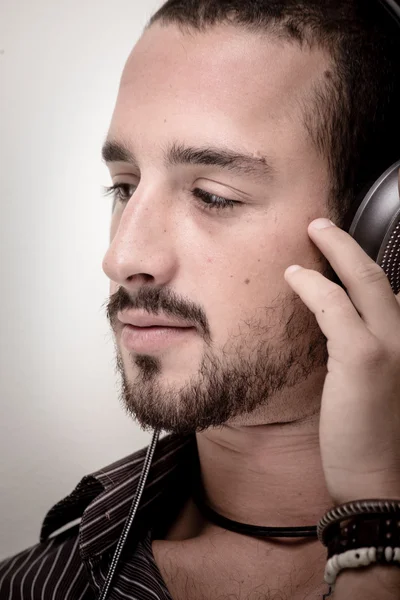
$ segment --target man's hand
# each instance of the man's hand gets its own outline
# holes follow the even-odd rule
[[[285,279],[315,316],[322,332],[326,336],[329,356],[321,403],[320,428],[320,445],[323,469],[328,490],[335,505],[353,500],[380,498],[400,499],[400,294],[394,295],[384,271],[369,257],[349,234],[334,225],[320,230],[313,227],[322,221],[318,219],[309,225],[308,232],[312,240],[326,257],[346,287],[347,292],[318,272],[303,268],[291,273],[285,270]]]

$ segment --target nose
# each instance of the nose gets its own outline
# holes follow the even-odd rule
[[[139,186],[125,207],[117,202],[111,221],[110,238],[110,245],[103,259],[102,267],[104,272],[110,280],[132,291],[139,288],[144,284],[151,284],[159,286],[165,286],[172,280],[177,268],[177,260],[175,248],[176,238],[173,222],[171,205],[162,194],[160,190],[150,189],[146,191]]]

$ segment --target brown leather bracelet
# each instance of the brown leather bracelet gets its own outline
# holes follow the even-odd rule
[[[400,547],[400,514],[394,515],[374,514],[356,515],[355,516],[337,523],[333,523],[327,528],[325,533],[327,541],[328,551],[328,559],[336,554],[340,554],[349,550],[369,547],[373,547],[377,548],[377,563],[386,564],[384,552],[384,548],[389,547]]]
[[[330,530],[337,533],[339,531],[331,528],[333,525],[357,516],[371,515],[372,518],[379,516],[386,519],[400,518],[400,500],[388,499],[367,499],[363,500],[355,500],[336,506],[328,511],[319,521],[317,527],[317,536],[319,540],[323,545],[328,546],[332,532],[328,536],[327,533]]]

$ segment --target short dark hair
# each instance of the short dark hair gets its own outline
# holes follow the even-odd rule
[[[227,23],[243,27],[250,31],[265,31],[276,34],[290,41],[326,50],[332,58],[332,70],[326,73],[325,81],[315,89],[315,102],[304,110],[304,123],[318,150],[327,160],[331,182],[331,190],[328,205],[339,226],[352,200],[371,182],[400,157],[400,29],[377,0],[169,0],[151,17],[147,27],[158,21],[162,25],[176,24],[184,31],[204,31],[215,25]]]

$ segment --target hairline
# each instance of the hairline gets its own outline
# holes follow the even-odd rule
[[[173,19],[163,16],[157,17],[157,13],[149,21],[145,27],[145,31],[155,24],[159,24],[163,27],[175,26],[185,35],[191,35],[195,33],[206,33],[214,27],[229,25],[253,34],[261,33],[270,35],[287,43],[296,44],[302,51],[305,45],[309,50],[322,50],[329,59],[328,68],[331,76],[329,80],[318,77],[312,87],[310,95],[304,98],[299,98],[298,102],[301,112],[300,116],[305,130],[318,154],[325,160],[330,183],[327,202],[329,207],[334,211],[336,206],[337,192],[335,156],[332,146],[333,142],[332,131],[336,115],[333,111],[340,112],[344,100],[345,90],[339,76],[339,60],[338,53],[333,42],[329,43],[328,38],[324,41],[309,27],[303,27],[301,38],[288,32],[285,26],[285,21],[272,20],[268,23],[258,24],[246,24],[226,16],[211,23],[204,23],[194,24]]]

